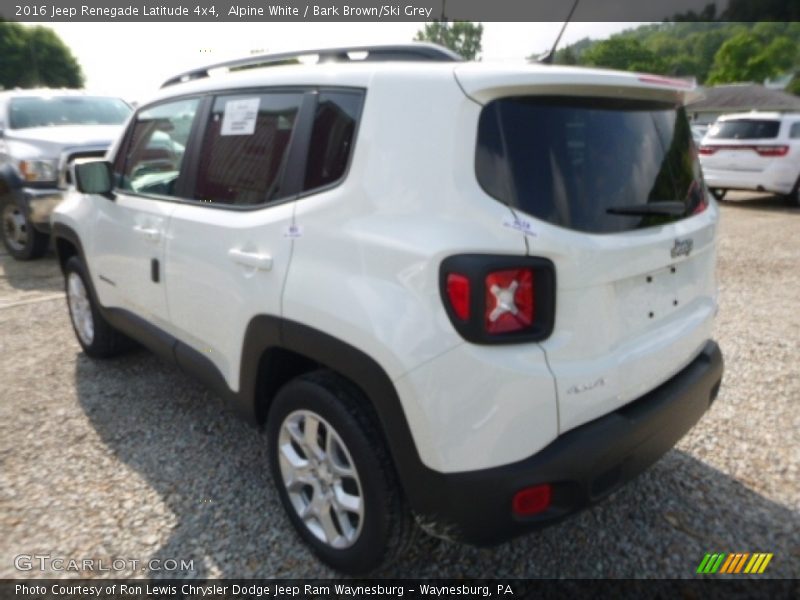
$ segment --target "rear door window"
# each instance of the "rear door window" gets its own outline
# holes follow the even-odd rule
[[[670,222],[689,215],[703,199],[700,167],[694,152],[689,125],[683,109],[670,104],[616,99],[560,97],[515,97],[496,100],[486,105],[480,115],[475,174],[485,191],[502,202],[552,224],[575,230],[594,233],[613,233]],[[615,214],[615,209],[636,207],[657,202],[684,203],[680,214]]]
[[[780,121],[772,120],[738,119],[736,120],[724,121],[715,123],[709,130],[708,135],[709,139],[734,139],[739,140],[760,139],[777,138],[780,126]]]
[[[212,204],[247,206],[262,205],[286,196],[281,187],[281,177],[285,169],[290,142],[303,97],[302,92],[272,92],[221,96],[216,98],[202,145],[194,198]]]

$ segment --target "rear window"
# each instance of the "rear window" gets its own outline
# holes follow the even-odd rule
[[[363,102],[363,93],[344,91],[321,91],[319,97],[312,132],[304,184],[304,190],[311,190],[333,184],[342,178],[346,170],[351,153],[354,135]]]
[[[671,104],[599,98],[549,97],[514,97],[493,101],[485,106],[480,116],[476,160],[476,176],[485,191],[502,202],[549,223],[575,230],[593,233],[614,233],[671,222],[688,216],[703,201],[701,174],[684,110]],[[621,210],[636,213],[642,205],[660,202],[682,203],[680,214],[617,214]]]
[[[711,139],[735,139],[740,140],[774,138],[778,136],[780,121],[770,120],[747,120],[741,119],[737,120],[724,121],[715,123],[710,129],[707,136]]]

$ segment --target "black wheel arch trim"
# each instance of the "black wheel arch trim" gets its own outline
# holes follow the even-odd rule
[[[433,484],[438,474],[424,465],[419,454],[395,386],[384,369],[369,355],[341,340],[307,325],[273,316],[259,315],[252,319],[246,331],[242,361],[240,391],[243,399],[250,398],[254,406],[257,401],[256,390],[259,360],[263,353],[272,347],[277,347],[299,354],[342,375],[358,386],[368,399],[377,416],[402,487],[411,506],[416,512],[427,513],[437,505]]]
[[[244,337],[239,392],[231,390],[222,374],[210,358],[127,310],[103,307],[98,301],[91,275],[91,267],[87,261],[79,235],[69,226],[56,222],[52,228],[56,240],[63,239],[73,244],[89,275],[89,291],[103,316],[110,324],[166,360],[197,379],[232,404],[238,414],[253,424],[258,424],[259,394],[259,371],[262,355],[271,349],[287,350],[302,356],[347,378],[362,390],[371,403],[379,421],[402,486],[413,509],[421,513],[430,512],[437,504],[435,483],[440,475],[423,464],[419,454],[395,386],[383,368],[369,355],[345,342],[321,331],[297,322],[270,315],[256,315],[249,323]],[[63,264],[60,245],[56,244],[59,260]]]

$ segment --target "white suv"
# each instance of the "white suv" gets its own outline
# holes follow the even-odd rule
[[[800,207],[800,114],[790,114],[755,112],[722,115],[707,132],[699,148],[700,159],[707,184],[718,199],[722,199],[728,189],[737,189],[763,191],[786,195],[791,205]]]
[[[266,427],[272,473],[289,516],[299,533],[324,561],[346,572],[367,572],[409,542],[417,529],[477,544],[489,544],[552,523],[607,496],[665,454],[703,415],[717,395],[724,365],[710,332],[717,305],[715,274],[716,205],[708,200],[684,112],[682,83],[628,73],[537,65],[499,66],[466,63],[437,46],[409,45],[346,50],[317,51],[319,63],[254,68],[254,64],[286,61],[287,55],[247,59],[181,75],[137,111],[105,161],[75,167],[78,190],[56,210],[54,228],[73,326],[84,351],[92,357],[111,356],[136,340],[207,383],[251,420]]]

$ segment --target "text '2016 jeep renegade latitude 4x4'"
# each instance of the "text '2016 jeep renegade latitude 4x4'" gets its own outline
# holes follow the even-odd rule
[[[436,46],[359,48],[358,62],[346,50],[318,51],[319,64],[240,69],[216,77],[202,69],[174,78],[154,100],[138,109],[106,162],[84,163],[75,168],[78,189],[55,212],[54,229],[74,329],[86,354],[100,358],[119,352],[131,337],[204,381],[267,431],[271,470],[287,513],[300,534],[323,560],[341,570],[364,573],[409,542],[418,524],[435,533],[477,544],[494,543],[555,521],[604,497],[664,455],[699,419],[717,395],[723,371],[721,353],[710,337],[716,306],[715,261],[716,205],[708,200],[682,104],[687,91],[679,82],[627,73],[534,65],[498,66],[465,63]],[[227,63],[227,68],[287,59],[276,55]]]

